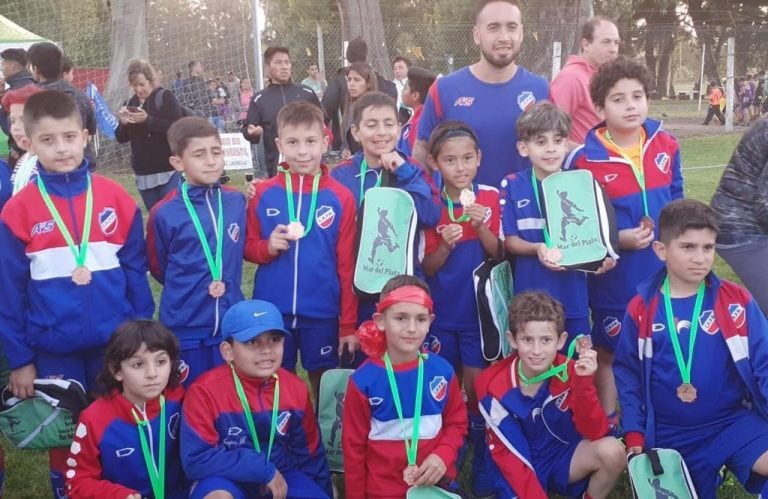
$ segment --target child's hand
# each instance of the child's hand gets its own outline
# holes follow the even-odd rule
[[[471,223],[474,228],[477,229],[484,225],[485,217],[488,209],[484,206],[476,203],[464,208],[464,214],[468,215]]]
[[[621,249],[628,250],[637,250],[646,248],[652,243],[654,236],[653,230],[647,227],[641,225],[634,228],[624,229],[619,231],[619,245]]]
[[[417,486],[434,485],[440,481],[447,471],[447,467],[440,457],[435,454],[429,454],[412,475],[414,481],[413,485]]]
[[[134,112],[130,112],[129,117],[129,122],[138,124],[143,123],[147,120],[148,116],[147,112],[143,109],[139,108],[139,111]]]
[[[259,137],[263,132],[263,127],[252,124],[248,124],[246,128],[246,132],[249,136],[254,137]]]
[[[360,348],[359,343],[356,335],[354,334],[347,336],[339,338],[338,356],[342,356],[345,348],[345,346],[351,356],[356,351]]]
[[[37,374],[35,365],[31,363],[11,371],[9,381],[9,387],[14,396],[24,399],[34,396],[34,388],[33,384]]]
[[[463,236],[463,230],[460,224],[449,224],[442,228],[441,235],[443,240],[442,242],[448,249],[452,250],[455,246],[456,243],[460,241]]]
[[[575,371],[578,376],[591,376],[597,371],[597,353],[593,348],[579,353],[579,359],[574,363]]]
[[[608,257],[606,258],[605,258],[601,266],[595,273],[597,275],[606,273],[615,267],[616,263],[615,259],[611,258],[612,257]]]
[[[643,453],[643,448],[639,446],[628,447],[627,452],[629,454],[639,454]]]
[[[272,232],[268,241],[268,251],[270,255],[277,256],[282,251],[287,251],[289,248],[289,243],[293,240],[288,231],[288,226],[279,223]]]
[[[118,111],[118,118],[121,124],[126,125],[129,123],[129,117],[130,113],[129,112],[125,106],[122,106]]]
[[[265,181],[265,179],[259,178],[255,178],[247,185],[246,195],[246,199],[249,203],[256,193],[256,189],[257,185]]]
[[[541,264],[548,269],[554,271],[565,271],[566,269],[558,264],[552,260],[553,253],[550,252],[545,243],[540,243],[537,248],[537,255]]]
[[[273,499],[285,499],[287,496],[287,484],[284,478],[280,472],[277,469],[273,478],[269,483],[267,483],[266,487],[271,493]]]
[[[393,172],[405,163],[405,161],[396,150],[388,153],[383,154],[380,158],[381,166],[385,169],[389,171]]]
[[[130,494],[125,498],[128,499],[142,499],[141,494],[137,493],[132,493],[134,494]]]

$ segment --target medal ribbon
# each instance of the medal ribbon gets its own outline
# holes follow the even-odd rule
[[[238,376],[235,371],[234,365],[230,363],[235,386],[246,420],[254,448],[257,452],[261,453],[261,447],[259,443],[250,407],[243,388]],[[278,410],[280,396],[279,377],[275,372],[272,376],[275,381],[275,385],[272,406],[269,440],[267,454],[267,460],[271,459],[270,458],[276,431]]]
[[[556,366],[552,365],[551,368],[544,372],[531,378],[527,378],[524,374],[522,368],[522,363],[518,358],[518,375],[521,381],[525,385],[529,385],[534,384],[555,376],[563,382],[567,382],[569,376],[567,370],[568,361],[574,356],[577,340],[584,335],[578,335],[570,342],[567,352],[566,361],[561,364]]]
[[[363,157],[360,168],[360,185],[359,206],[362,205],[364,197],[364,185],[365,177],[367,169],[367,160]],[[382,172],[379,171],[377,177],[374,187],[380,187],[382,180]]]
[[[448,211],[449,219],[453,222],[460,223],[464,222],[469,221],[470,218],[468,214],[464,213],[458,218],[455,217],[454,208],[454,204],[452,200],[446,191],[444,185],[443,190],[443,195],[447,201],[448,207]]]
[[[199,218],[189,198],[188,191],[188,185],[185,180],[182,184],[182,196],[184,203],[192,221],[205,255],[213,280],[216,281],[221,280],[222,276],[223,227],[224,226],[223,215],[223,208],[221,188],[218,189],[218,213],[216,229],[216,242],[217,246],[216,250],[215,261],[207,238],[203,229]]]
[[[37,177],[37,185],[41,195],[50,213],[53,217],[56,225],[64,238],[74,257],[76,262],[76,267],[83,267],[86,261],[87,249],[91,228],[93,204],[93,199],[91,179],[90,174],[87,174],[87,188],[86,195],[85,216],[80,245],[76,246],[72,236],[65,224],[58,210],[55,206],[49,195],[41,175]],[[77,223],[74,219],[73,225]]]
[[[287,201],[288,205],[289,219],[290,222],[300,222],[300,213],[298,217],[295,212],[294,197],[293,195],[292,180],[289,170],[282,168],[280,170],[284,173],[285,177]],[[321,172],[314,175],[310,205],[307,223],[304,233],[304,235],[308,234],[312,227],[314,220],[314,215],[316,206],[318,189]],[[302,192],[299,192],[299,196],[301,196]]]
[[[540,215],[544,221],[543,227],[542,227],[545,244],[547,248],[552,248],[552,244],[547,226],[547,221],[544,213],[541,208],[539,192],[537,180],[534,172],[532,169],[531,174],[531,178],[532,186],[537,207],[539,211]]]
[[[703,280],[698,287],[694,308],[689,336],[688,359],[684,360],[675,324],[671,301],[670,292],[669,275],[664,280],[663,286],[664,304],[667,321],[668,330],[678,367],[683,383],[690,384],[691,377],[692,363],[696,337],[698,332],[699,318],[702,306],[705,289],[705,284]]]
[[[403,429],[406,454],[409,466],[415,466],[417,457],[420,422],[422,407],[423,381],[424,374],[423,355],[419,353],[418,360],[417,383],[413,420],[412,436],[410,442],[407,436],[399,392],[396,382],[393,369],[389,355],[385,352],[384,359],[388,379],[396,410]]]
[[[143,457],[149,476],[153,493],[155,499],[165,499],[166,439],[166,419],[165,398],[161,395],[159,400],[160,406],[159,437],[159,448],[158,465],[154,461],[144,430],[151,433],[148,420],[140,418],[135,409],[131,410],[137,426]]]
[[[631,169],[641,191],[643,206],[644,216],[649,217],[645,178],[644,170],[642,162],[642,157],[643,153],[642,148],[642,144],[645,140],[645,132],[641,128],[641,156],[640,162],[637,169],[633,160],[625,153],[623,148],[614,142],[610,134],[606,129],[605,133],[605,137],[618,151],[622,156],[626,160],[630,163]]]

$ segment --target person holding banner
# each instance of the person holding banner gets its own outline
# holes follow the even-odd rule
[[[183,116],[183,110],[172,92],[157,85],[155,69],[146,60],[136,59],[129,63],[127,73],[129,83],[135,94],[118,109],[119,123],[115,133],[119,143],[131,142],[131,165],[136,177],[136,184],[143,202],[148,211],[169,192],[173,190],[178,184],[181,174],[175,171],[170,162],[171,152],[166,135],[172,123]]]

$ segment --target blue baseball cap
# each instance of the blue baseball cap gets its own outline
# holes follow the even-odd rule
[[[282,315],[276,307],[270,302],[259,300],[244,300],[231,307],[224,315],[221,326],[222,334],[222,339],[233,338],[237,341],[244,343],[265,333],[272,332],[279,332],[285,335],[291,334],[284,327]]]

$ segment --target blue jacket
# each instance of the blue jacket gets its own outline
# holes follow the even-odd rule
[[[105,345],[116,327],[124,321],[138,317],[151,318],[154,312],[154,304],[147,278],[147,262],[141,212],[129,194],[116,182],[96,174],[89,174],[89,164],[84,162],[77,170],[67,173],[49,173],[38,163],[38,170],[56,207],[75,241],[79,243],[83,224],[88,174],[92,178],[93,214],[86,264],[92,273],[92,282],[84,287],[73,284],[72,274],[76,266],[75,259],[42,199],[36,182],[30,183],[8,201],[0,217],[0,285],[4,302],[0,312],[0,337],[12,370],[34,362],[36,351],[54,354],[68,354]]]
[[[8,200],[9,200],[13,193],[13,186],[10,179],[11,171],[7,163],[0,159],[0,212]]]
[[[211,297],[208,288],[213,279],[198,236],[181,194],[181,184],[152,209],[147,226],[147,241],[150,269],[152,274],[163,286],[160,302],[159,320],[170,329],[182,340],[198,340],[218,336],[221,318],[229,307],[244,299],[241,289],[243,252],[245,241],[245,218],[246,202],[244,197],[239,191],[229,188],[222,188],[218,183],[212,186],[189,186],[188,193],[191,202],[196,211],[214,257],[216,253],[216,241],[215,228],[218,217],[218,194],[221,190],[224,215],[223,225],[222,276],[226,289],[225,294],[219,298]]]

